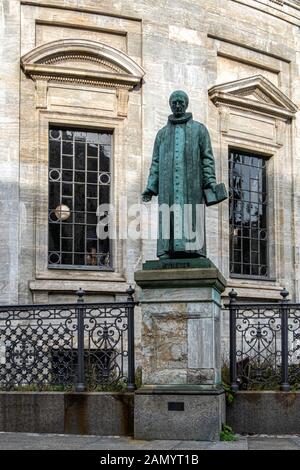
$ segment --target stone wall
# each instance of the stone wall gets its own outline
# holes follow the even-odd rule
[[[108,436],[133,435],[133,413],[134,395],[127,393],[81,393],[45,392],[0,392],[0,432],[19,432],[69,434],[86,434]]]
[[[19,129],[20,121],[19,110],[20,88],[20,4],[19,0],[5,1],[0,2],[0,19],[1,23],[0,34],[1,87],[0,98],[0,152],[1,156],[0,161],[1,186],[0,191],[0,222],[1,226],[0,253],[1,264],[0,273],[0,297],[1,303],[17,303],[19,299],[18,283],[19,273],[19,231],[24,209],[19,200],[19,164],[20,160],[19,143]]]
[[[300,217],[298,188],[300,184],[299,117],[289,107],[289,101],[281,103],[279,115],[270,109],[280,91],[296,106],[300,104],[299,67],[299,46],[300,5],[298,1],[242,0],[173,1],[125,0],[119,2],[88,0],[0,0],[3,39],[1,43],[1,102],[0,117],[2,126],[1,153],[1,234],[0,303],[68,301],[80,286],[95,300],[123,298],[128,284],[133,282],[134,271],[140,269],[142,261],[155,257],[156,243],[152,240],[119,240],[114,245],[115,271],[111,273],[74,270],[48,270],[47,265],[47,131],[49,122],[87,126],[115,128],[114,195],[116,201],[123,195],[127,197],[129,205],[139,201],[139,194],[145,185],[156,131],[165,124],[169,112],[168,99],[170,92],[177,88],[185,89],[190,97],[190,107],[195,119],[204,122],[210,130],[215,154],[218,179],[227,183],[227,159],[229,145],[269,155],[270,219],[270,256],[271,280],[229,279],[228,218],[228,203],[207,209],[207,229],[208,255],[228,279],[228,290],[234,287],[244,299],[279,299],[279,292],[284,285],[294,300],[299,300],[299,253]],[[126,53],[145,73],[141,83],[128,92],[128,108],[126,97],[120,98],[114,86],[109,89],[82,84],[41,83],[20,68],[20,59],[37,47],[53,41],[72,39],[79,41],[92,40]],[[243,96],[238,85],[232,92],[237,100],[235,105],[214,98],[213,87],[259,75],[275,86],[270,93],[266,89],[260,94]],[[260,111],[250,109],[253,98],[261,104]],[[111,108],[97,103],[108,103],[108,99],[114,100]],[[137,342],[139,338],[139,317],[137,313]],[[152,224],[156,225],[156,213],[152,214]],[[226,332],[227,313],[224,313],[224,328]]]
[[[261,392],[255,391],[237,392],[233,404],[227,405],[226,414],[226,422],[233,428],[235,433],[258,434],[299,434],[300,430],[299,411],[299,402],[300,396],[299,392],[281,392],[267,391]]]
[[[90,393],[86,394],[74,393],[52,392],[0,392],[0,432],[19,432],[69,434],[89,434],[106,436],[129,435],[133,434],[134,395],[127,393]],[[234,402],[226,407],[226,423],[231,426],[236,433],[257,434],[299,434],[299,392],[275,392],[271,391],[259,392],[238,392],[235,397]],[[166,420],[170,419],[166,410],[166,402],[159,397],[157,409],[166,415]],[[192,418],[199,419],[201,412],[208,415],[211,409],[199,408],[198,402],[197,413]],[[147,415],[150,421],[154,419],[147,413],[146,406],[144,416],[139,416],[138,419],[144,419]],[[197,432],[196,427],[192,428],[189,422],[183,421],[184,425],[191,428],[193,432]],[[186,397],[177,395],[174,400],[183,402]],[[195,401],[195,397],[190,395],[192,407]],[[209,429],[204,428],[200,433],[208,433]],[[206,396],[207,401],[213,400],[213,396]],[[168,427],[160,432],[168,434]],[[155,427],[155,421],[151,425]],[[224,415],[221,420],[225,420]]]

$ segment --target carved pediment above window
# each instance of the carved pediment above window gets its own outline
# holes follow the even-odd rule
[[[140,83],[145,72],[141,66],[140,66],[125,53],[107,45],[95,41],[85,40],[66,39],[55,41],[39,46],[22,57],[21,64],[23,70],[25,74],[34,80],[39,80],[82,83],[87,85],[131,89]]]
[[[297,107],[282,91],[266,78],[260,75],[251,77],[215,86],[211,88],[208,92],[211,99],[216,106],[226,106],[255,111],[276,117],[290,119],[294,117],[298,109]]]

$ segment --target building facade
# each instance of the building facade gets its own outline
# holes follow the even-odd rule
[[[189,95],[194,119],[203,122],[209,129],[215,156],[217,179],[225,183],[230,192],[230,200],[206,210],[207,254],[226,277],[228,285],[223,298],[226,302],[229,289],[234,288],[243,299],[276,301],[283,286],[288,289],[293,300],[299,301],[300,189],[300,121],[297,111],[300,104],[300,0],[194,0],[175,1],[124,0],[113,2],[106,0],[0,0],[1,32],[1,139],[0,178],[1,182],[0,303],[48,303],[73,301],[79,286],[86,291],[86,300],[122,300],[143,260],[155,259],[156,241],[150,237],[127,237],[127,229],[134,214],[124,208],[138,204],[147,178],[155,135],[165,123],[169,113],[168,98],[173,89],[184,89]],[[116,237],[100,241],[97,236],[97,208],[100,203],[112,203],[115,208]],[[156,230],[156,210],[149,211],[149,225]],[[103,231],[108,230],[105,214],[101,218]],[[224,313],[224,327],[228,315]]]

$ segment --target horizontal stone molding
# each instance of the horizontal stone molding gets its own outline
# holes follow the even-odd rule
[[[186,287],[209,287],[214,288],[221,293],[225,289],[226,281],[224,277],[217,268],[192,268],[188,269],[184,269],[144,270],[135,272],[135,280],[138,285],[144,289],[147,288],[156,289],[165,288],[169,289],[179,287],[179,288]]]
[[[231,0],[232,2],[237,3],[264,13],[265,14],[272,16],[288,23],[298,26],[300,21],[299,14],[299,7],[300,5],[298,0]]]
[[[89,85],[103,87],[120,88],[131,89],[138,84],[140,81],[138,77],[134,77],[127,75],[123,75],[119,74],[117,78],[114,74],[112,74],[105,72],[97,72],[85,70],[76,70],[66,67],[59,67],[59,69],[46,65],[31,64],[24,67],[24,72],[28,75],[35,81],[39,79],[44,80],[51,81],[68,82]]]
[[[119,282],[103,280],[104,281],[80,280],[75,281],[65,280],[38,280],[29,282],[29,287],[31,291],[36,292],[60,292],[64,293],[67,292],[76,293],[80,286],[86,293],[126,293],[128,286],[123,277]]]

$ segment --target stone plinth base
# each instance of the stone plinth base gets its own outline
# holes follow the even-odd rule
[[[220,390],[197,392],[191,390],[190,392],[172,392],[167,390],[163,391],[158,389],[144,388],[135,393],[134,426],[134,439],[195,440],[212,441],[219,440],[220,431],[223,423],[225,423],[225,397],[224,392]]]
[[[172,386],[183,385],[200,385],[212,389],[221,383],[220,328],[221,293],[224,289],[226,281],[216,267],[194,268],[181,268],[173,269],[171,264],[169,269],[147,269],[135,273],[135,279],[141,290],[139,297],[142,313],[142,355],[143,385],[168,385]],[[213,264],[208,260],[200,260],[196,262],[204,262],[208,265]],[[148,262],[151,267],[155,266],[156,261]],[[183,260],[172,260],[174,264]]]
[[[141,290],[139,298],[142,312],[142,373],[143,387],[135,395],[135,408],[134,415],[136,439],[218,440],[222,424],[225,420],[225,403],[224,392],[221,387],[220,326],[221,294],[225,287],[226,281],[220,272],[208,259],[151,261],[143,264],[143,270],[135,273],[135,279]]]

